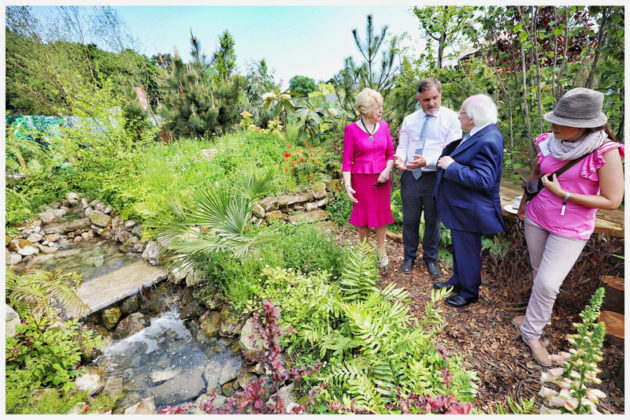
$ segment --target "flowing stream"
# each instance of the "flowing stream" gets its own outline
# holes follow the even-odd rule
[[[234,378],[242,366],[241,354],[232,354],[229,342],[224,339],[208,338],[201,331],[191,332],[179,317],[179,309],[172,308],[160,316],[152,319],[150,325],[132,336],[113,342],[93,364],[104,367],[106,371],[105,380],[117,378],[122,379],[123,399],[117,402],[118,407],[127,407],[153,395],[157,407],[176,404],[191,400],[205,392],[210,378],[214,377],[218,378],[226,370],[226,366],[232,366]]]

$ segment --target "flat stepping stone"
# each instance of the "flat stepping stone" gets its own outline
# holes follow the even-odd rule
[[[72,313],[68,311],[68,318],[78,318],[87,316],[127,297],[137,293],[144,287],[149,287],[167,278],[167,272],[144,261],[138,261],[104,275],[85,282],[79,287],[76,293],[79,298],[89,307],[89,311],[82,313]]]

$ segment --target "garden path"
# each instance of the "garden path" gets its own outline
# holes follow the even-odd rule
[[[510,324],[513,317],[524,313],[524,308],[512,308],[505,302],[494,279],[483,273],[479,301],[462,309],[451,308],[442,302],[438,305],[447,324],[437,338],[438,345],[453,353],[462,355],[468,368],[476,371],[479,377],[477,397],[473,403],[475,408],[485,413],[496,412],[496,406],[500,404],[507,409],[507,396],[517,401],[536,396],[538,406],[544,402],[537,394],[541,387],[540,378],[543,369],[532,358],[518,331]],[[411,312],[419,319],[423,317],[425,305],[429,299],[434,280],[429,275],[424,264],[416,264],[411,274],[404,274],[399,271],[404,257],[402,243],[388,239],[387,248],[390,262],[389,267],[382,269],[379,286],[383,287],[390,283],[406,289],[409,293]],[[599,408],[603,413],[624,414],[624,392],[615,385],[616,373],[624,358],[623,349],[607,343],[603,347],[604,359],[600,364],[602,384],[600,388],[609,396],[600,402]],[[574,305],[556,304],[550,325],[546,328],[542,338],[550,353],[569,350],[565,335],[576,332],[571,323],[580,321],[579,313],[582,309]],[[336,233],[337,242],[343,245],[356,240],[358,234],[350,228],[341,228]],[[447,281],[452,272],[440,265],[443,271],[440,280]],[[571,301],[571,296],[564,296],[562,301]],[[569,295],[576,292],[568,290]]]

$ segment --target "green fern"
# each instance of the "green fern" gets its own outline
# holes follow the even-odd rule
[[[7,269],[6,282],[6,292],[10,305],[22,316],[28,313],[32,313],[34,317],[40,317],[48,313],[55,303],[71,313],[84,313],[90,309],[76,294],[74,290],[81,281],[80,277],[75,273],[65,274],[40,271],[20,276],[15,274],[11,269]]]
[[[350,249],[346,257],[341,276],[340,283],[340,287],[342,291],[344,300],[348,302],[363,300],[378,290],[376,287],[379,277],[376,255],[364,241],[356,247]]]

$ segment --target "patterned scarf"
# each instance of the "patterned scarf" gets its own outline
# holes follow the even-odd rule
[[[566,161],[576,159],[595,150],[608,140],[608,138],[604,130],[588,133],[580,139],[575,141],[556,140],[552,133],[549,140],[549,144],[552,156],[559,161]]]

